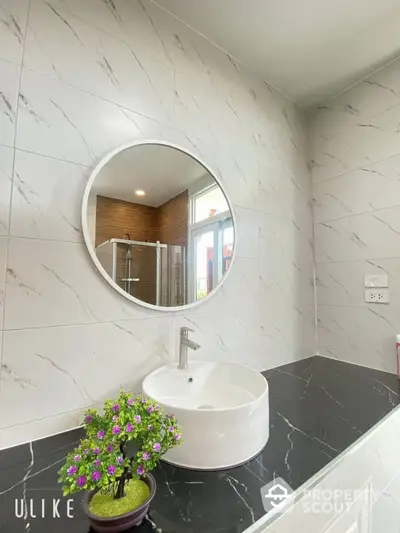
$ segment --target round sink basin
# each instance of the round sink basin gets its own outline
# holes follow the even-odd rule
[[[142,383],[143,393],[163,406],[165,410],[174,414],[183,429],[183,443],[165,454],[164,460],[175,465],[188,468],[206,470],[224,469],[244,463],[261,452],[269,439],[269,409],[268,382],[261,373],[243,365],[225,362],[210,362],[190,361],[187,370],[181,370],[175,365],[161,367],[147,376]]]

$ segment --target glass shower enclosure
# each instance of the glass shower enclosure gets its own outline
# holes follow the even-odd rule
[[[186,250],[185,246],[164,244],[159,242],[146,242],[122,239],[112,239],[97,246],[96,255],[109,276],[126,292],[138,299],[154,305],[167,307],[184,305],[187,303],[186,286]]]

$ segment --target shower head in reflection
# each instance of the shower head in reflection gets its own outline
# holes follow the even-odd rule
[[[132,246],[130,245],[128,245],[128,251],[127,249],[126,259],[127,261],[131,261],[132,259]],[[131,240],[130,235],[129,233],[125,233],[123,237],[124,240]]]

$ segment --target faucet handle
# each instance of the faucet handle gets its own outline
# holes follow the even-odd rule
[[[194,330],[188,327],[181,327],[180,330],[181,335],[184,334],[191,332],[194,332]]]

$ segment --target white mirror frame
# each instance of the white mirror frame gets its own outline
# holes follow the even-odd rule
[[[231,203],[224,189],[216,175],[207,164],[202,161],[199,157],[188,150],[172,143],[156,140],[142,140],[125,144],[115,149],[109,153],[97,164],[89,178],[83,194],[81,217],[81,222],[84,239],[86,247],[93,262],[101,275],[111,287],[125,298],[136,304],[149,309],[168,312],[181,311],[191,309],[208,301],[221,289],[231,271],[236,259],[237,241],[237,227],[235,214]],[[234,243],[231,263],[227,271],[215,289],[202,299],[182,306],[159,306],[145,302],[125,292],[108,274],[100,262],[95,251],[95,247],[92,243],[90,236],[87,220],[87,211],[88,201],[91,189],[99,173],[110,160],[119,153],[129,148],[145,145],[158,145],[172,148],[186,154],[194,159],[206,169],[214,179],[223,192],[227,201],[232,216],[232,220],[234,237]]]

